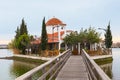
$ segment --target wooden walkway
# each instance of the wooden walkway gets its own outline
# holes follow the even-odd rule
[[[89,80],[87,71],[84,63],[82,57],[77,55],[78,56],[70,56],[70,57],[63,67],[60,71],[56,79],[57,80]]]

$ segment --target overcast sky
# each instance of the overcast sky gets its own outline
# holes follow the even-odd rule
[[[104,31],[100,30],[98,30],[99,27],[104,28],[106,28],[108,24],[109,20],[111,22],[111,26],[112,34],[114,39],[112,39],[116,42],[120,41],[120,0],[0,0],[0,43],[3,41],[9,41],[14,38],[16,28],[18,27],[16,26],[20,26],[22,18],[24,18],[25,22],[26,22],[29,33],[30,34],[36,35],[40,36],[41,30],[41,23],[44,16],[46,17],[46,21],[54,16],[62,21],[67,24],[67,29],[77,30],[78,32],[82,27],[84,28],[88,28],[91,24],[91,26],[96,28],[96,30],[102,33],[102,37],[104,33]]]

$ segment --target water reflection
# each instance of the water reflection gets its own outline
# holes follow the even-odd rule
[[[12,60],[0,59],[0,80],[13,80],[23,74],[35,67],[37,66],[37,65],[25,62],[18,61]],[[8,49],[0,49],[0,57],[12,56],[13,55],[12,51],[11,51]]]
[[[10,72],[10,76],[16,78],[19,76],[20,76],[30,70],[37,66],[37,65],[32,64],[18,61],[13,61],[13,62],[10,67],[10,71],[8,72]]]
[[[120,80],[120,48],[114,48],[112,49],[113,55],[112,53],[113,59],[114,60],[110,63],[107,63],[103,65],[100,65],[100,66],[109,77],[113,80]]]
[[[113,65],[112,63],[113,67],[112,65],[113,78],[111,79],[116,80],[120,80],[120,48],[114,48],[113,51]]]
[[[100,66],[107,75],[112,79],[113,75],[112,70],[112,63],[109,63],[101,65]]]
[[[13,61],[11,60],[6,60],[0,59],[0,80],[15,80],[8,74],[10,74],[9,69],[10,69],[10,65],[11,65]]]

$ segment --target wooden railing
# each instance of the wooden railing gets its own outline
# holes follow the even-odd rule
[[[86,66],[88,72],[89,80],[111,80],[103,71],[95,62],[94,60],[90,58],[90,56],[84,51],[86,50],[82,50],[82,54],[81,54],[83,58],[83,60]]]
[[[71,54],[71,50],[68,50],[64,52],[51,60],[33,69],[19,77],[14,80],[50,80],[55,79],[55,78],[57,75],[59,71],[63,66],[67,60],[70,56]]]

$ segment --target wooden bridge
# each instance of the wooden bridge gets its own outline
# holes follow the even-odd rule
[[[66,63],[61,70],[58,75],[56,79],[57,80],[89,80],[88,75],[88,73],[86,69],[85,65],[81,56],[70,56],[70,57],[67,61]]]
[[[46,63],[39,66],[33,69],[19,77],[14,80],[111,80],[103,71],[94,61],[95,60],[91,59],[89,55],[83,50],[82,49],[82,54],[80,55],[75,55],[77,56],[71,55],[71,51],[69,50],[68,50],[64,52],[58,56],[47,62]]]

